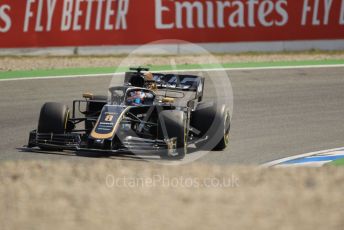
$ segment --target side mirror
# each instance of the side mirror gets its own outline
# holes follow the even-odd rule
[[[176,101],[174,100],[176,99],[168,97],[164,97],[163,99],[162,97],[162,103],[167,103],[172,104]]]
[[[87,93],[83,93],[82,97],[83,95],[83,98],[88,99],[92,99],[94,95],[92,94],[94,93],[85,92]]]

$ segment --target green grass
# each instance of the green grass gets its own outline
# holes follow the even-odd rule
[[[340,159],[334,161],[329,164],[331,165],[340,166],[344,166],[344,158]]]
[[[173,66],[150,66],[152,71],[172,70],[176,70],[205,69],[228,68],[248,68],[271,67],[302,66],[333,65],[344,64],[344,60],[329,59],[327,60],[299,61],[289,61],[267,62],[257,62],[239,63],[217,64],[188,64]],[[79,75],[102,74],[108,74],[127,71],[129,69],[126,67],[117,68],[115,67],[100,67],[96,68],[75,68],[57,69],[39,70],[17,71],[8,71],[0,72],[0,79],[28,78],[41,77],[59,76],[72,75]]]

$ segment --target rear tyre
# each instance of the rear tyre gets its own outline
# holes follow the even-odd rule
[[[45,133],[64,134],[66,131],[67,126],[67,122],[69,118],[69,110],[67,106],[59,103],[52,102],[48,102],[43,105],[41,109],[39,119],[37,132],[40,133]],[[61,149],[50,147],[41,147],[41,149],[46,150],[59,150]]]
[[[187,153],[187,137],[186,122],[185,113],[182,111],[168,110],[164,110],[159,115],[158,130],[158,135],[159,139],[166,139],[177,138],[176,151],[173,155],[168,154],[167,150],[161,152],[160,155],[161,159],[172,160],[180,160],[184,158]]]
[[[210,151],[213,150],[223,150],[228,146],[229,142],[230,120],[230,116],[229,109],[224,105],[218,105],[215,103],[205,103],[203,102],[198,104],[198,106],[192,114],[191,121],[191,127],[196,129],[200,133],[196,136],[202,139],[208,136],[207,140],[196,143],[197,149]]]
[[[225,115],[223,118],[222,124],[219,128],[221,129],[219,130],[223,130],[223,135],[220,140],[218,144],[212,149],[216,151],[221,151],[225,149],[229,145],[230,135],[230,116],[228,110],[225,114]]]

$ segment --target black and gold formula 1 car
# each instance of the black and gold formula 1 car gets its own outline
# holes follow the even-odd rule
[[[199,76],[178,74],[150,73],[148,68],[130,68],[130,71],[124,74],[124,84],[120,86],[113,86],[109,88],[109,96],[96,96],[89,93],[85,93],[82,100],[74,100],[72,111],[65,105],[53,102],[45,103],[41,109],[37,129],[30,132],[28,146],[30,148],[38,147],[42,150],[51,151],[73,150],[77,152],[91,152],[99,154],[140,153],[156,154],[165,159],[179,160],[184,158],[190,145],[195,145],[198,149],[213,150],[221,150],[227,147],[229,141],[230,121],[230,112],[226,105],[213,102],[202,102],[205,79]]]

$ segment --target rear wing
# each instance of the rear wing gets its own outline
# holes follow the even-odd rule
[[[205,79],[202,77],[194,75],[180,74],[173,74],[153,73],[153,81],[147,81],[144,77],[144,73],[138,71],[135,72],[126,72],[124,82],[125,85],[131,85],[139,87],[144,87],[152,83],[154,83],[158,89],[176,91],[190,91],[196,93],[196,98],[202,98],[203,94],[204,86]]]
[[[201,77],[192,75],[186,75],[166,74],[154,73],[153,76],[158,88],[179,89],[179,90],[192,91],[198,91],[198,90],[201,85],[203,90],[203,85],[204,81]]]

